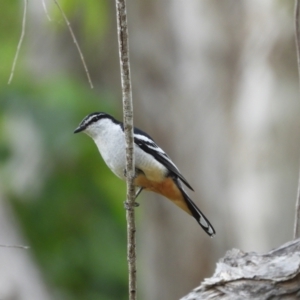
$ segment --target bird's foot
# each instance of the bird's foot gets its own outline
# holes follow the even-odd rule
[[[129,203],[126,201],[124,201],[124,208],[127,210],[131,210],[132,208],[132,207],[130,207]],[[140,205],[138,202],[134,202],[133,205],[133,208],[137,207],[141,206]]]
[[[137,176],[140,174],[143,174],[143,171],[139,170],[141,169],[135,168],[135,172],[134,179],[138,177]],[[124,177],[127,178],[127,170],[125,169],[124,168],[123,173]]]

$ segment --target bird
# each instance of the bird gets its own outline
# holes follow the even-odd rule
[[[207,234],[212,238],[215,234],[215,230],[209,221],[197,206],[191,199],[185,190],[183,184],[192,191],[194,190],[170,158],[156,143],[148,134],[138,128],[134,128],[134,147],[135,169],[134,185],[137,190],[135,198],[144,190],[151,191],[161,195],[169,199],[176,205],[194,218]],[[74,133],[84,132],[93,139],[102,157],[106,164],[114,174],[122,180],[126,180],[126,160],[125,143],[124,124],[105,112],[95,112],[86,116],[75,130]]]

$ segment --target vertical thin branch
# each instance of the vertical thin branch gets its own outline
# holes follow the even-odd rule
[[[299,0],[295,0],[295,32],[296,48],[297,56],[298,68],[299,84],[300,82],[300,19],[299,21],[300,15],[300,7]],[[294,239],[299,238],[300,232],[300,172],[299,174],[298,191],[297,193],[295,218],[294,227]]]
[[[72,28],[70,23],[66,15],[57,0],[54,0],[54,2],[57,6],[62,15],[65,22],[70,32],[71,36],[79,54],[81,60],[89,82],[91,88],[93,88],[93,84],[87,67],[84,57],[78,42]]]
[[[127,21],[126,4],[126,0],[116,0],[117,25],[118,31],[118,39],[121,74],[123,107],[124,123],[124,128],[126,144],[126,163],[127,185],[127,202],[126,200],[127,211],[126,215],[127,221],[127,256],[129,276],[129,300],[136,300],[136,247],[135,234],[136,230],[135,223],[135,213],[134,209],[135,195],[135,189],[133,184],[133,180],[135,175],[134,160],[133,135],[133,110],[130,71],[129,53],[128,30]]]
[[[10,84],[13,78],[16,65],[16,64],[20,50],[25,34],[26,19],[27,11],[27,0],[24,0],[23,21],[22,19],[22,29],[21,34],[17,48],[16,53],[14,58],[12,67],[10,75],[8,82],[8,84]]]
[[[46,5],[45,0],[42,0],[42,5],[45,13],[49,21],[53,21],[52,20],[48,12],[47,6]]]

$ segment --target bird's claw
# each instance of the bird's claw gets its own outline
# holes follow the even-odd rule
[[[136,168],[135,167],[135,172],[134,179],[137,178],[138,175],[143,173],[140,169]],[[127,170],[125,169],[124,168],[123,173],[124,177],[127,178]]]
[[[127,211],[128,210],[132,209],[127,201],[124,201],[124,207]],[[136,207],[139,207],[140,204],[138,202],[134,202],[133,205],[134,209]]]

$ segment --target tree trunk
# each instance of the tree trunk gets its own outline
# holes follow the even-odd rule
[[[280,247],[265,254],[258,254],[254,252],[250,252],[246,253],[238,249],[234,249],[228,252],[217,264],[216,270],[213,276],[204,280],[199,287],[180,300],[226,300],[249,299],[263,300],[272,299],[299,299],[300,295],[300,239],[286,243]]]

